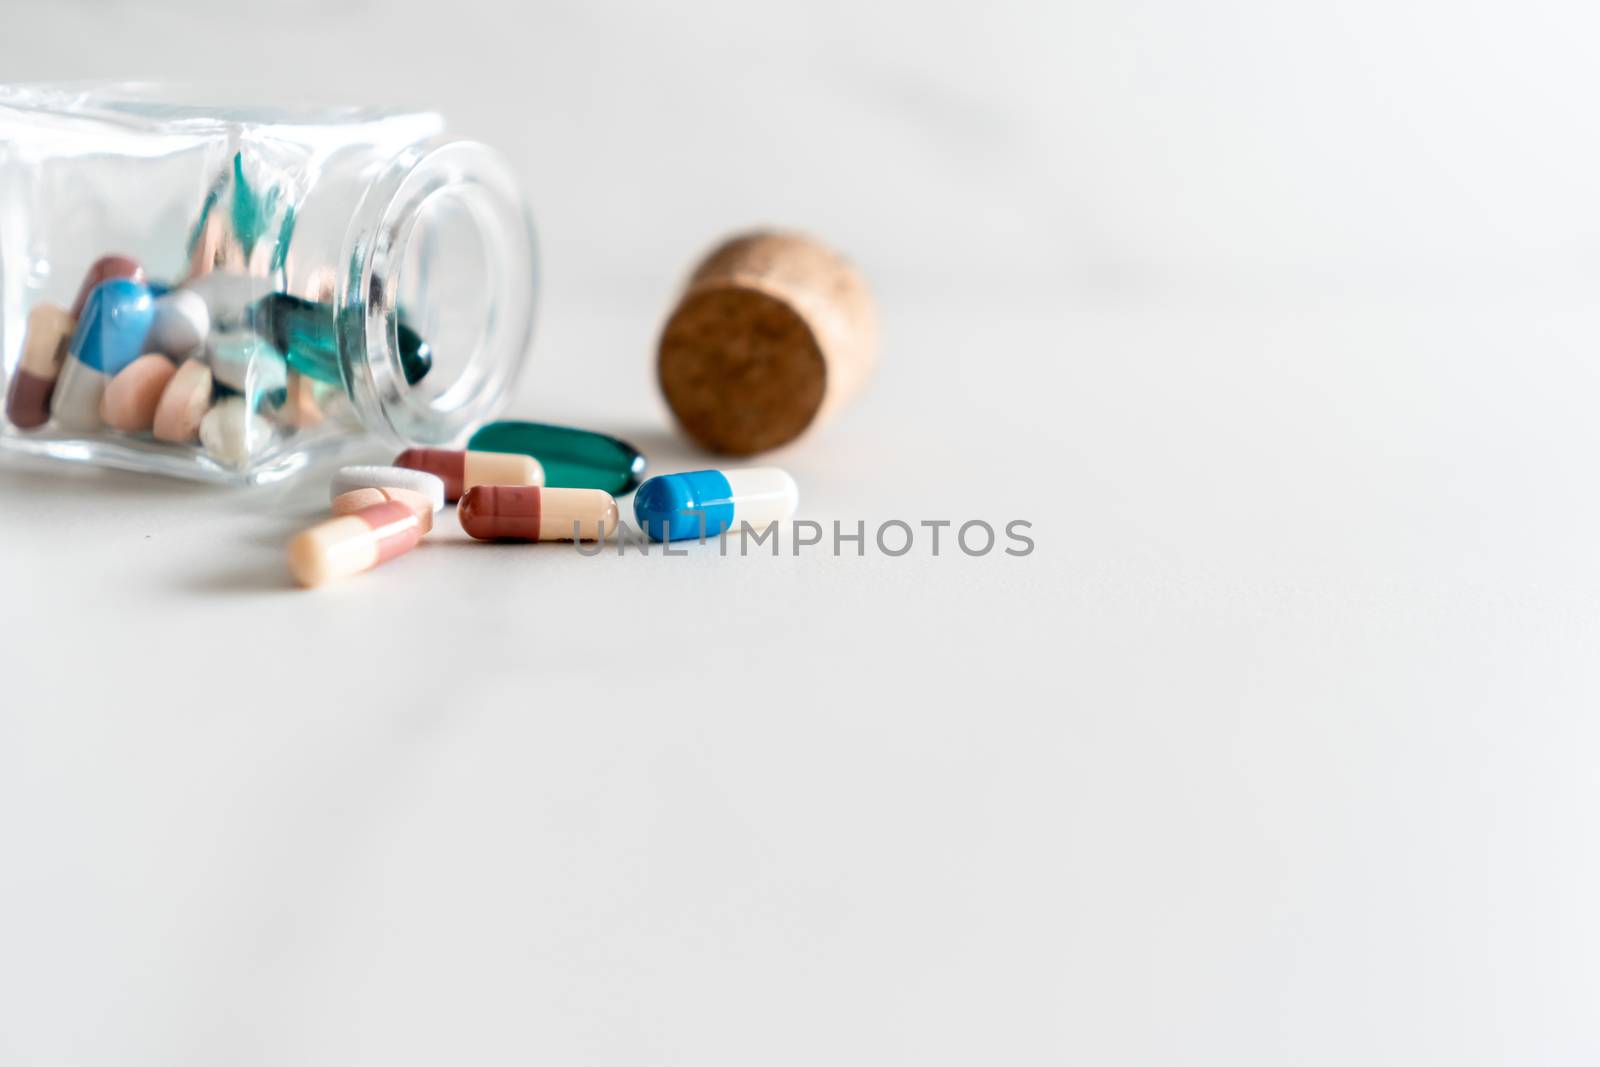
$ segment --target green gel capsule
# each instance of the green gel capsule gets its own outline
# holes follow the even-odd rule
[[[645,456],[630,444],[608,435],[555,425],[507,420],[490,423],[478,430],[469,440],[467,450],[524,454],[534,457],[544,467],[546,487],[599,489],[618,496],[640,485],[646,466]]]
[[[409,385],[415,385],[427,375],[432,365],[432,355],[430,346],[411,328],[402,321],[397,324],[397,335],[403,372]]]
[[[267,202],[260,202],[255,191],[245,177],[242,153],[236,153],[233,161],[234,187],[232,206],[232,222],[234,233],[248,257],[264,230],[266,219],[276,202],[276,189],[271,190],[271,199]]]
[[[289,365],[308,378],[342,386],[334,312],[330,306],[282,293],[273,293],[261,299],[254,307],[252,321],[255,330],[281,352]],[[414,385],[425,377],[432,365],[431,348],[415,331],[401,321],[397,329],[402,367],[408,384]],[[354,309],[345,309],[346,325],[359,326],[359,313]]]

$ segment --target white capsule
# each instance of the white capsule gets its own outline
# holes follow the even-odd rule
[[[434,474],[402,467],[375,465],[354,465],[340,468],[330,485],[330,500],[361,488],[391,488],[406,489],[423,494],[430,500],[436,513],[444,507],[446,495],[444,481]]]
[[[792,476],[784,470],[773,467],[756,467],[723,471],[736,504],[736,522],[748,523],[755,529],[760,530],[775,522],[783,522],[793,517],[798,507],[798,487]]]
[[[50,414],[59,428],[71,432],[88,432],[103,426],[100,413],[104,392],[110,380],[110,376],[85,364],[70,355],[64,362],[51,399]]]
[[[727,530],[735,530],[745,523],[759,531],[793,516],[798,504],[798,489],[791,475],[779,468],[763,467],[728,470],[707,470],[657,476],[646,481],[634,494],[634,511],[639,526],[654,540],[665,541],[717,536]]]
[[[220,400],[207,412],[200,425],[199,434],[202,445],[208,454],[219,463],[230,468],[243,468],[252,456],[262,451],[271,440],[273,433],[272,423],[250,409],[243,397],[231,396]]]

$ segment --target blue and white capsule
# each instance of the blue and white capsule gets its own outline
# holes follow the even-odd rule
[[[671,541],[717,537],[725,531],[735,531],[745,522],[758,532],[773,524],[793,517],[798,504],[798,489],[793,478],[786,472],[773,466],[732,470],[707,470],[650,477],[634,494],[634,508],[637,524],[654,541]]]
[[[144,351],[143,345],[155,315],[155,302],[148,285],[130,278],[114,278],[100,283],[90,292],[83,307],[51,403],[51,413],[59,428],[70,431],[89,431],[101,426],[100,407],[107,382]]]

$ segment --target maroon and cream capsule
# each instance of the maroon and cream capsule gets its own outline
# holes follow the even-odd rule
[[[457,513],[462,529],[472,538],[483,540],[540,541],[603,541],[618,528],[618,509],[614,499],[603,490],[528,486],[485,485],[470,488],[461,499]]]
[[[91,265],[82,282],[70,312],[75,320],[81,316],[85,305],[92,291],[105,281],[124,278],[143,283],[146,276],[141,265],[131,257],[113,254],[100,257]]]
[[[299,533],[288,545],[288,563],[291,574],[302,586],[313,587],[367,570],[405,553],[417,544],[424,531],[418,510],[403,500],[388,500],[330,520]]]
[[[537,461],[528,455],[424,448],[412,448],[400,453],[393,465],[437,475],[444,483],[447,501],[458,501],[466,491],[476,486],[543,486],[545,473]]]
[[[76,320],[67,310],[54,305],[40,303],[34,306],[28,315],[23,344],[23,352],[7,394],[6,413],[11,424],[20,429],[36,429],[49,420],[51,400],[59,373],[66,359]]]

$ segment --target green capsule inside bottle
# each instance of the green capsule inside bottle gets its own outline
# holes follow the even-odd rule
[[[257,333],[269,341],[284,357],[289,366],[309,378],[331,384],[342,385],[334,308],[329,305],[307,300],[284,293],[273,293],[260,300],[253,309],[252,324]],[[402,321],[396,327],[403,372],[408,383],[415,385],[427,375],[432,365],[432,352],[426,341]],[[359,311],[348,307],[341,314],[346,317],[345,325],[359,327]]]
[[[630,444],[608,435],[562,426],[511,420],[488,423],[470,438],[466,448],[473,451],[512,453],[528,455],[538,460],[544,470],[546,487],[600,489],[617,496],[632,491],[642,481],[646,466],[645,456]]]

